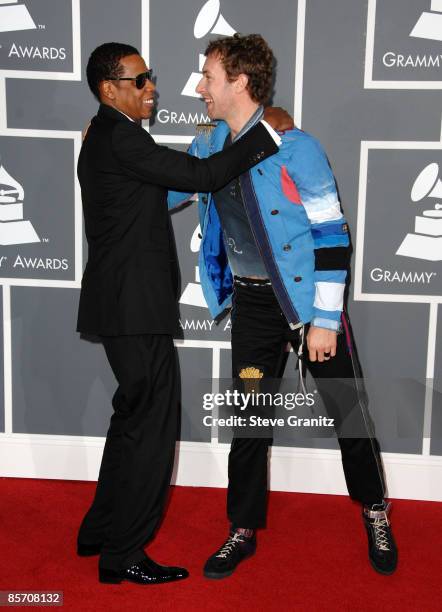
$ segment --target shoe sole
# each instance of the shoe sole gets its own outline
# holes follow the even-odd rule
[[[384,570],[381,569],[376,566],[374,562],[370,559],[370,563],[374,570],[378,573],[382,575],[391,575],[396,571],[397,567],[397,565],[391,570],[388,571]]]
[[[255,551],[254,551],[243,558],[234,569],[221,573],[217,572],[207,572],[203,569],[203,574],[205,578],[217,580],[218,579],[222,579],[231,576],[235,571],[240,563],[251,557],[255,554]]]
[[[145,583],[140,582],[126,578],[105,578],[99,577],[99,582],[103,584],[120,584],[124,582],[128,582],[133,584],[137,584],[141,586],[155,585],[166,584],[186,579],[189,576],[185,576],[177,578],[171,580],[163,581],[159,582]]]
[[[135,584],[139,584],[143,586],[151,584],[165,584],[165,583],[178,581],[187,578],[189,575],[177,577],[173,579],[156,582],[147,583],[137,581],[132,579],[128,577],[123,577],[119,575],[115,571],[99,569],[99,582],[105,584],[120,584],[125,581]]]
[[[228,577],[233,574],[236,568],[235,569],[222,573],[208,572],[204,571],[203,573],[204,577],[205,577],[209,579],[222,579]]]

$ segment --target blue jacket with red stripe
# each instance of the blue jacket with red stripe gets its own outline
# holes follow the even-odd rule
[[[349,251],[348,225],[341,211],[333,174],[322,147],[316,139],[299,129],[293,129],[282,134],[282,142],[278,153],[266,159],[240,177],[244,204],[255,239],[282,311],[292,329],[304,323],[331,329],[338,329],[342,310]],[[212,194],[198,194],[198,203],[202,238],[199,256],[199,273],[203,291],[211,314],[215,317],[231,304],[232,288],[232,275],[228,262],[219,218]],[[220,120],[214,129],[203,127],[190,146],[189,152],[201,158],[221,150],[229,130],[228,125]],[[169,191],[169,207],[173,208],[189,199],[189,194]]]

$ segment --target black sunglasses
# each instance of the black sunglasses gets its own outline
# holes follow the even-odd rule
[[[116,81],[127,80],[135,81],[135,86],[136,84],[137,89],[141,89],[145,86],[146,80],[152,80],[152,76],[153,72],[151,68],[147,72],[141,73],[135,77],[119,77],[109,78],[105,80],[112,80]]]

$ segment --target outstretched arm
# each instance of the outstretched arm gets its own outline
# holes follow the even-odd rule
[[[273,138],[261,121],[233,145],[226,150],[215,154],[206,159],[198,159],[186,153],[177,151],[156,144],[152,137],[138,126],[128,122],[119,122],[114,129],[112,140],[113,151],[122,166],[142,180],[149,183],[172,189],[188,191],[216,191],[240,174],[245,172],[256,164],[278,151],[278,147]]]

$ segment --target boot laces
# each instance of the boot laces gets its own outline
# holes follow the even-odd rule
[[[243,543],[245,541],[242,535],[238,533],[234,533],[234,534],[229,536],[227,540],[218,553],[215,557],[222,558],[227,558],[228,555],[232,553],[232,552],[238,544]]]
[[[390,546],[389,535],[388,531],[389,523],[385,512],[384,518],[377,518],[373,520],[372,525],[374,530],[375,544],[378,549],[386,552],[390,551]]]

